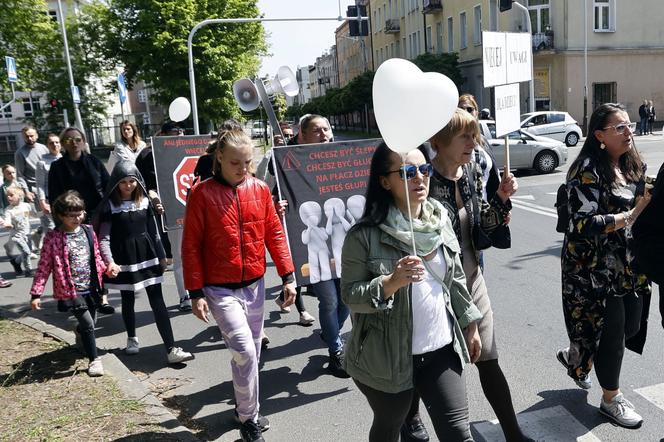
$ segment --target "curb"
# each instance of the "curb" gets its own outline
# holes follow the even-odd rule
[[[115,380],[118,387],[126,396],[145,405],[145,412],[154,419],[155,423],[171,434],[177,436],[179,441],[188,442],[198,442],[202,441],[190,429],[182,425],[171,411],[161,403],[123,363],[113,353],[107,353],[101,356],[106,374],[111,376]],[[32,317],[24,317],[10,310],[0,307],[0,316],[29,327],[70,345],[75,345],[75,337],[73,332],[69,332]]]

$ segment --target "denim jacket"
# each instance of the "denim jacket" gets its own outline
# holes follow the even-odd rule
[[[345,370],[356,380],[370,387],[384,392],[395,393],[413,388],[413,370],[412,337],[413,325],[411,291],[409,286],[401,288],[391,298],[384,299],[383,282],[385,277],[393,272],[396,262],[404,256],[395,239],[376,227],[362,227],[351,229],[345,240],[342,255],[341,297],[353,313],[353,328],[345,350]],[[444,241],[441,247],[447,268],[443,289],[448,312],[453,320],[453,346],[461,361],[470,362],[463,329],[483,316],[471,300],[460,259],[460,248],[450,221],[447,218],[443,232]]]

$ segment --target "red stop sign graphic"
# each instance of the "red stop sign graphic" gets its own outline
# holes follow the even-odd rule
[[[186,199],[188,192],[192,185],[195,177],[194,170],[198,161],[198,156],[190,156],[188,157],[184,157],[175,169],[173,173],[173,181],[176,199],[185,206],[186,204]]]

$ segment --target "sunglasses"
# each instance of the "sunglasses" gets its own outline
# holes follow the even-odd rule
[[[412,180],[417,176],[417,172],[426,177],[431,176],[433,172],[433,168],[431,164],[427,163],[418,166],[412,165],[407,165],[403,166],[397,170],[389,171],[386,173],[389,174],[398,172],[402,181],[403,179]]]
[[[618,134],[622,136],[628,127],[631,133],[635,132],[637,122],[634,122],[630,123],[622,123],[615,125],[606,127],[602,130],[608,130],[606,129],[613,128],[616,132]]]
[[[474,107],[470,106],[466,107],[461,107],[461,109],[465,110],[469,113],[473,113],[477,110]]]
[[[66,137],[68,138],[64,138],[63,141],[66,144],[70,144],[74,142],[78,143],[83,141],[82,137]]]

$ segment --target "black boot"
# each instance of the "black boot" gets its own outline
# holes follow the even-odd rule
[[[346,372],[343,367],[344,354],[342,349],[335,353],[330,353],[329,358],[328,370],[330,371],[333,376],[340,378],[348,378],[350,377]]]
[[[16,276],[21,276],[23,275],[23,271],[22,269],[20,260],[14,257],[10,258],[10,263],[12,266],[14,270]]]

